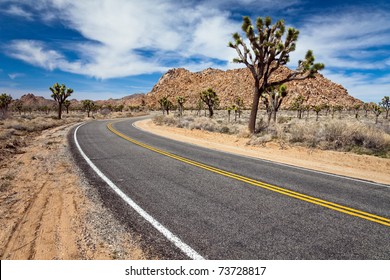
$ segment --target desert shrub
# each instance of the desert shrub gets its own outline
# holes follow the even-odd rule
[[[250,139],[247,144],[255,146],[265,146],[266,144],[267,143],[272,141],[273,139],[272,135],[268,134],[254,134]]]
[[[256,128],[256,134],[260,133],[267,129],[268,127],[268,125],[266,121],[265,122],[263,118],[260,118],[257,123]]]
[[[101,115],[106,116],[110,114],[111,114],[111,110],[108,108],[103,108],[100,112]]]
[[[154,117],[153,116],[153,121],[156,125],[160,125],[175,126],[177,125],[179,121],[172,116],[159,115]]]
[[[325,149],[348,151],[359,151],[359,153],[366,153],[380,155],[384,155],[390,152],[390,135],[379,129],[374,126],[370,126],[356,121],[332,121],[319,123],[309,122],[294,122],[290,125],[287,133],[290,143],[300,143],[310,147],[317,147]]]
[[[223,133],[228,134],[230,131],[229,127],[225,126],[223,126],[220,128],[220,132]]]
[[[251,132],[250,134],[249,130],[247,126],[242,126],[238,128],[237,136],[240,138],[250,138],[251,136]]]
[[[160,115],[157,115],[152,118],[153,123],[160,126],[164,124],[164,120],[163,122],[164,116]]]
[[[292,118],[291,117],[281,116],[279,118],[278,116],[277,122],[280,124],[288,123],[290,122]]]
[[[4,129],[0,130],[0,140],[6,140],[10,138],[14,133],[14,130],[12,129]]]
[[[64,118],[60,120],[53,118],[49,116],[45,117],[40,116],[36,117],[30,119],[22,118],[23,117],[12,119],[3,124],[5,129],[11,129],[16,131],[20,131],[24,133],[33,132],[37,132],[69,123],[78,122],[82,120],[78,118]]]
[[[218,123],[213,119],[211,119],[207,117],[200,117],[193,120],[195,121],[189,124],[189,129],[195,129],[209,131],[211,132],[218,131],[217,126],[218,128]]]

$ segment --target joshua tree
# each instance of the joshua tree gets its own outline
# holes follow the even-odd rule
[[[123,112],[124,106],[125,105],[121,104],[117,106],[116,105],[115,110],[117,112]]]
[[[58,119],[61,119],[62,111],[62,106],[67,98],[73,93],[73,89],[69,88],[66,88],[66,86],[64,84],[60,85],[57,83],[56,82],[53,86],[53,87],[48,88],[52,91],[52,93],[51,97],[58,103]]]
[[[328,114],[330,110],[330,105],[326,103],[323,103],[321,106],[322,110],[326,111],[325,112],[325,116],[328,116]]]
[[[368,113],[370,110],[370,104],[368,103],[364,103],[363,105],[363,109],[365,112],[365,117],[367,117]]]
[[[385,120],[386,119],[388,119],[390,108],[390,97],[388,96],[384,96],[384,97],[380,103],[380,107],[381,105],[386,112]]]
[[[267,111],[268,115],[268,126],[272,118],[275,124],[276,122],[276,116],[279,109],[281,105],[283,100],[287,95],[287,88],[285,85],[281,85],[277,88],[273,87],[273,86],[266,89],[266,91],[262,94],[262,98],[266,106]]]
[[[179,115],[181,116],[183,115],[184,107],[184,103],[186,102],[186,98],[181,96],[177,97],[178,108],[179,110]]]
[[[171,101],[167,99],[169,98],[166,97],[164,97],[162,98],[158,101],[161,106],[161,108],[163,112],[164,115],[166,110],[167,115],[169,115],[169,111],[172,109],[173,105]]]
[[[323,107],[319,105],[315,105],[314,107],[313,105],[313,109],[316,114],[316,121],[318,121],[319,117],[319,113],[320,113]]]
[[[244,102],[242,98],[238,97],[237,96],[234,100],[234,104],[236,107],[235,113],[237,114],[238,112],[238,117],[241,118],[241,114],[242,110],[244,107]]]
[[[228,122],[230,122],[231,112],[233,110],[232,106],[228,106],[226,109],[228,113]]]
[[[64,105],[66,109],[66,113],[69,114],[69,108],[71,104],[72,103],[68,100],[65,100],[63,104]]]
[[[87,116],[90,117],[90,112],[95,109],[95,105],[93,101],[91,100],[83,100],[82,103],[83,111],[84,109],[87,113]]]
[[[262,95],[266,94],[267,89],[271,87],[275,88],[289,81],[298,80],[303,80],[314,76],[316,72],[324,68],[324,64],[318,63],[314,64],[315,59],[311,50],[307,52],[304,60],[299,61],[297,69],[284,77],[271,82],[269,77],[282,65],[286,65],[289,61],[289,54],[295,50],[298,37],[299,31],[293,28],[289,28],[287,34],[284,39],[286,28],[283,20],[279,20],[273,25],[270,17],[263,18],[258,17],[256,23],[257,35],[255,32],[255,28],[252,24],[250,18],[246,16],[243,19],[242,29],[249,41],[251,51],[241,36],[237,33],[233,34],[234,43],[230,42],[228,46],[235,49],[238,55],[232,62],[245,64],[250,70],[254,79],[254,91],[252,107],[248,126],[251,133],[255,132],[256,119],[258,110],[259,101]]]
[[[383,108],[377,104],[376,104],[372,102],[371,104],[370,102],[370,106],[371,110],[375,115],[376,119],[375,120],[376,125],[378,122],[379,115],[383,112]]]
[[[342,115],[342,110],[343,112],[344,106],[342,105],[336,105],[335,108],[335,110],[339,112],[339,119],[341,119]]]
[[[300,120],[302,118],[302,114],[305,108],[304,104],[305,100],[305,99],[301,94],[294,99],[292,104],[291,106],[291,110],[297,111],[297,116]]]
[[[219,99],[216,93],[213,89],[210,88],[200,93],[200,98],[208,107],[209,113],[209,117],[212,118],[214,113],[214,109],[219,103]]]
[[[196,106],[197,112],[197,116],[201,116],[200,115],[201,110],[203,110],[203,102],[200,98],[197,103],[197,108]]]
[[[6,118],[9,106],[12,101],[12,97],[8,94],[6,93],[4,93],[0,95],[0,118]]]
[[[231,112],[232,111],[234,111],[235,117],[235,122],[237,122],[237,117],[239,109],[239,107],[235,104],[232,105],[227,107],[226,109],[228,113],[228,122],[230,122]]]
[[[17,99],[13,104],[12,108],[14,109],[12,110],[19,112],[20,116],[22,114],[23,108],[23,102],[19,99]]]
[[[359,104],[355,104],[353,107],[355,114],[355,118],[358,119],[359,115],[359,111],[361,107],[361,105]]]

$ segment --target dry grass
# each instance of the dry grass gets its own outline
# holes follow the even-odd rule
[[[180,118],[174,115],[166,116],[159,115],[153,118],[154,124],[171,126],[193,130],[197,129],[206,131],[233,134],[239,137],[249,138],[248,145],[255,145],[264,146],[269,142],[273,141],[285,146],[286,144],[293,145],[306,146],[305,147],[373,155],[390,158],[390,125],[388,120],[383,119],[379,124],[374,124],[373,117],[365,118],[355,119],[353,113],[344,112],[337,119],[330,116],[322,116],[317,122],[314,114],[307,116],[302,119],[297,119],[294,112],[284,112],[279,115],[277,123],[268,126],[260,114],[257,125],[257,133],[253,135],[249,134],[247,129],[248,117],[248,112],[244,113],[242,118],[236,121],[232,120],[229,123],[226,111],[221,111],[216,113],[215,117],[211,119],[207,117],[199,117],[193,114],[188,114]]]
[[[26,146],[26,137],[30,138],[30,134],[39,133],[45,130],[67,124],[80,122],[84,120],[83,116],[78,114],[70,115],[64,115],[61,120],[56,119],[54,115],[30,114],[32,115],[16,115],[4,120],[0,121],[0,161],[11,154],[22,153],[21,148]]]

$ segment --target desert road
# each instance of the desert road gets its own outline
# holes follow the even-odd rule
[[[123,223],[142,234],[143,238],[151,242],[165,257],[175,259],[383,259],[390,260],[390,186],[323,173],[217,151],[166,139],[135,128],[132,124],[140,118],[123,120],[89,122],[74,128],[69,137],[76,160],[91,182],[98,188],[104,202]]]

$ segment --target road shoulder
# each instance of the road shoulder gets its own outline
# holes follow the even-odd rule
[[[248,139],[242,138],[232,135],[196,130],[191,130],[173,127],[155,125],[151,119],[135,122],[136,127],[160,136],[179,141],[225,152],[267,160],[328,173],[370,181],[383,184],[390,184],[390,160],[371,156],[341,152],[327,151],[290,146],[288,147],[279,145],[275,143],[271,143],[264,147],[256,147],[247,145]]]

